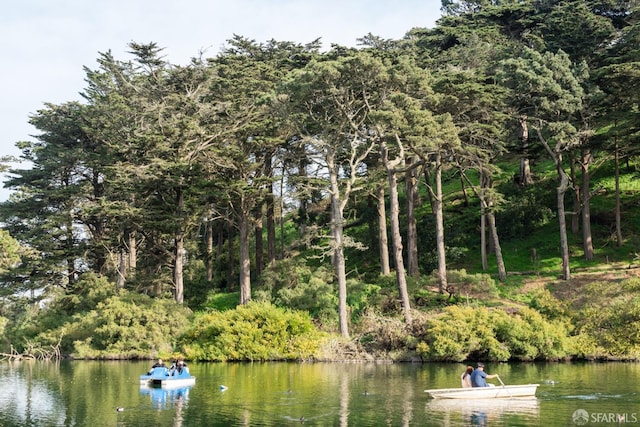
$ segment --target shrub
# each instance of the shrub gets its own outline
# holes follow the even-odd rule
[[[276,293],[275,304],[282,307],[289,307],[295,310],[302,310],[306,311],[323,325],[328,326],[337,323],[337,313],[336,308],[338,305],[337,298],[330,283],[326,281],[324,274],[317,275],[313,274],[306,281],[298,282],[297,286],[293,287],[286,287],[282,288]]]
[[[447,273],[447,280],[448,286],[445,290],[449,295],[449,299],[453,298],[454,302],[462,297],[470,296],[495,297],[498,295],[498,289],[495,281],[490,275],[482,273],[468,274],[464,268],[459,270],[449,270]],[[438,287],[439,282],[438,273],[434,271],[427,279],[423,281],[423,285],[432,288]],[[430,300],[434,299],[426,296],[423,289],[418,289],[415,297],[424,300]],[[442,300],[442,295],[438,299]]]
[[[154,299],[148,296],[121,291],[119,295],[111,297],[97,305],[95,309],[87,313],[76,314],[73,321],[60,328],[66,331],[65,342],[73,338],[73,357],[78,358],[153,358],[171,353],[174,349],[174,342],[188,326],[190,313],[188,309],[168,299]]]
[[[555,298],[548,289],[538,289],[532,293],[529,305],[532,308],[536,310],[548,318],[554,319],[559,318],[565,318],[568,314],[568,304]]]
[[[27,347],[33,349],[57,349],[61,355],[71,355],[75,358],[154,358],[161,354],[171,352],[176,339],[188,325],[190,312],[186,307],[177,304],[171,299],[159,299],[123,290],[117,290],[115,284],[96,274],[85,274],[74,286],[73,292],[54,297],[46,309],[31,308],[30,312],[25,312],[19,324],[19,333],[14,331],[12,344],[20,351]]]
[[[314,357],[321,343],[322,334],[315,328],[308,313],[300,311],[281,309],[267,302],[251,302],[235,309],[222,312],[214,311],[197,315],[192,327],[184,334],[180,341],[185,356],[193,360],[224,361],[261,360],[304,360]]]
[[[223,311],[234,309],[239,304],[240,298],[240,292],[222,293],[218,292],[220,291],[213,290],[208,293],[206,300],[202,305],[204,309]]]
[[[348,291],[347,300],[351,313],[352,321],[360,317],[366,312],[369,307],[380,306],[382,285],[368,283],[354,279],[349,279],[347,282],[347,287]]]
[[[363,314],[360,320],[359,327],[359,334],[357,340],[369,353],[374,353],[386,352],[406,348],[410,337],[407,333],[406,325],[403,320],[399,318],[382,316],[368,308]]]
[[[548,321],[532,308],[522,308],[512,315],[502,310],[491,310],[485,307],[479,308],[449,306],[441,314],[426,320],[426,324],[421,328],[426,332],[416,349],[424,359],[461,362],[468,359],[481,358],[486,360],[503,361],[511,360],[558,359],[570,356],[573,349],[572,341],[569,337],[569,328],[565,323]]]
[[[640,329],[632,326],[640,323],[640,297],[637,293],[640,289],[640,279],[634,278],[619,283],[613,282],[609,283],[595,282],[586,287],[583,291],[589,296],[586,300],[595,301],[579,310],[576,316],[576,327],[579,333],[587,336],[595,347],[594,355],[598,356],[618,358],[640,358]]]
[[[306,311],[321,324],[328,328],[337,323],[337,297],[333,288],[333,273],[325,267],[313,268],[306,265],[302,259],[286,259],[277,262],[270,266],[261,277],[261,282],[253,291],[254,300],[270,302],[277,306]]]

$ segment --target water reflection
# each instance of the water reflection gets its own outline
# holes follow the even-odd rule
[[[152,387],[140,384],[140,395],[145,396],[149,396],[154,408],[158,409],[177,408],[181,408],[188,401],[190,389],[194,386],[188,386],[176,388]]]
[[[135,427],[144,425],[209,427],[248,426],[318,425],[373,427],[382,425],[397,426],[535,425],[571,425],[573,412],[580,410],[595,413],[625,413],[636,417],[638,397],[637,385],[640,381],[640,364],[502,364],[496,368],[509,383],[541,383],[535,399],[491,399],[484,402],[430,399],[424,389],[453,387],[459,384],[459,372],[465,366],[453,364],[428,364],[240,363],[234,364],[190,363],[193,375],[198,377],[198,385],[179,388],[147,388],[139,386],[139,373],[148,368],[146,361],[64,361],[59,363],[0,363],[0,387],[8,392],[0,394],[0,427],[60,425],[71,427]]]
[[[175,411],[172,417],[172,427],[180,427],[183,425],[184,415],[183,410],[186,408],[192,386],[176,387],[154,387],[144,384],[140,384],[140,395],[147,397],[151,400],[153,408],[159,411],[167,410],[171,410]]]
[[[444,420],[461,419],[466,421],[469,425],[476,426],[486,426],[491,421],[505,420],[507,417],[517,415],[526,416],[526,419],[538,418],[540,410],[538,398],[532,398],[479,399],[433,399],[429,400],[426,406],[427,411],[434,413],[441,413]]]
[[[48,389],[47,382],[40,378],[40,373],[52,369],[56,370],[59,365],[52,363],[45,364],[33,361],[12,361],[5,364],[0,364],[0,384],[2,389],[12,391],[8,393],[0,393],[0,413],[12,417],[7,419],[0,419],[0,426],[9,421],[25,425],[38,425],[44,423],[60,424],[64,422],[65,414],[60,408],[62,404],[58,396]]]

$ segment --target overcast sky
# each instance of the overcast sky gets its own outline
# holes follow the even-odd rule
[[[440,15],[441,0],[180,0],[21,0],[6,2],[0,15],[0,155],[20,155],[15,142],[29,139],[37,131],[28,124],[29,117],[43,107],[45,101],[57,104],[81,99],[78,95],[85,87],[83,67],[97,68],[96,58],[100,52],[112,51],[117,59],[131,59],[126,53],[130,41],[142,43],[154,42],[163,48],[167,61],[184,66],[203,49],[213,57],[225,43],[236,34],[261,42],[271,40],[307,43],[320,37],[326,49],[333,43],[356,47],[356,39],[369,33],[387,39],[400,39],[413,27],[432,28]],[[0,200],[5,200],[9,192],[0,188]]]

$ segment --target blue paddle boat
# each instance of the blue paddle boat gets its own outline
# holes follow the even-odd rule
[[[195,377],[190,375],[188,368],[185,366],[180,369],[174,368],[169,369],[165,367],[154,367],[146,374],[140,376],[140,385],[144,385],[152,387],[175,388],[180,387],[191,386],[195,384]]]

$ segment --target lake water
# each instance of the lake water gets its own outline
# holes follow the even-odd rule
[[[505,384],[540,383],[536,399],[508,399],[495,402],[451,401],[429,399],[424,389],[459,387],[459,376],[465,366],[460,364],[284,363],[190,363],[190,372],[197,378],[194,386],[174,390],[150,389],[139,386],[139,375],[148,370],[150,362],[66,361],[62,362],[0,362],[0,426],[297,426],[467,426],[472,425],[505,426],[640,425],[640,363],[563,363],[487,364],[485,372],[499,374]]]

